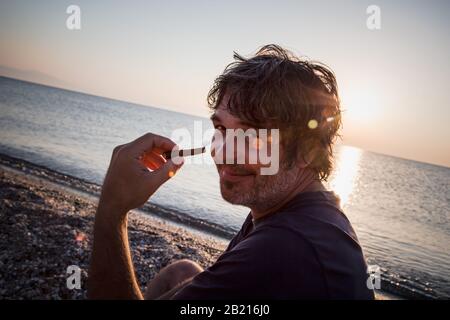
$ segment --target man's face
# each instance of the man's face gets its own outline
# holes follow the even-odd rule
[[[220,186],[222,197],[228,202],[262,210],[273,207],[284,196],[290,191],[296,187],[300,171],[298,167],[288,169],[280,163],[277,174],[267,175],[261,174],[261,168],[268,166],[259,161],[253,162],[249,161],[249,151],[245,151],[245,164],[237,164],[236,158],[239,151],[234,140],[230,141],[225,139],[222,147],[223,161],[218,161],[214,158],[220,178]],[[225,136],[226,131],[241,129],[243,130],[252,129],[252,125],[245,122],[230,113],[225,109],[226,96],[222,101],[211,118],[213,122],[215,129],[219,131]],[[235,151],[230,156],[226,152],[232,142]],[[265,141],[258,141],[261,143],[267,143],[267,147],[270,151],[272,142],[270,138]],[[281,146],[276,160],[284,158]],[[246,146],[252,148],[250,141]]]

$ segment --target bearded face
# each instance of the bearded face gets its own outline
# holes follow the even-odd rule
[[[248,153],[244,156],[245,161],[241,164],[237,164],[236,158],[239,151],[232,152],[231,156],[227,154],[226,150],[230,143],[228,140],[224,144],[222,152],[224,156],[223,161],[217,161],[217,154],[212,154],[220,177],[220,188],[222,196],[225,200],[233,204],[243,205],[247,207],[264,209],[273,207],[282,198],[293,189],[297,185],[302,169],[296,166],[290,167],[285,166],[281,163],[276,174],[262,174],[262,168],[267,167],[267,164],[263,164],[257,161],[254,163],[249,160]],[[224,107],[219,106],[211,118],[213,122],[215,129],[223,133],[233,130],[248,130],[250,127],[244,123],[238,118],[229,113]],[[236,145],[233,145],[233,150],[237,150]],[[276,161],[283,156],[280,154]],[[233,139],[231,143],[235,143]],[[270,144],[273,142],[265,142]]]

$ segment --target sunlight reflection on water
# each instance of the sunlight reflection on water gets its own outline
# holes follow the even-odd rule
[[[450,241],[450,168],[443,167],[387,156],[342,145],[336,148],[334,170],[325,186],[341,197],[341,206],[354,227],[369,263],[380,265],[387,279],[401,284],[404,291],[429,295],[432,288],[434,297],[450,297],[450,256],[448,248]],[[209,119],[98,97],[27,83],[0,77],[0,151],[95,183],[101,184],[109,162],[111,151],[116,145],[126,143],[148,131],[169,137],[175,129],[185,128],[194,133],[193,121],[202,121],[205,128],[212,128]],[[212,223],[238,231],[249,211],[247,208],[232,205],[223,200],[220,193],[217,170],[214,165],[194,165],[188,165],[160,188],[152,198],[153,202],[167,209],[174,209],[207,225]],[[195,146],[202,145],[200,140]]]
[[[344,207],[348,204],[354,191],[354,187],[359,175],[360,168],[361,150],[350,146],[340,146],[339,152],[336,155],[335,170],[334,170],[327,187],[335,192],[341,198],[341,206]]]

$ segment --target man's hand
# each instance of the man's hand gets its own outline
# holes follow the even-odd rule
[[[154,192],[178,170],[182,164],[182,160],[178,157],[166,161],[161,154],[174,148],[175,144],[169,139],[149,133],[130,143],[116,147],[113,152],[109,168],[105,178],[95,219],[94,232],[94,240],[88,279],[88,297],[92,299],[142,299],[142,294],[136,279],[132,262],[127,233],[127,214],[129,210],[142,206]]]
[[[128,144],[118,146],[114,149],[109,168],[104,181],[100,202],[111,208],[114,208],[114,212],[119,212],[121,216],[125,214],[130,210],[142,206],[157,189],[172,176],[182,165],[182,158],[177,158],[166,160],[162,155],[163,152],[170,151],[177,146],[169,139],[149,133]],[[124,218],[119,216],[114,218]]]

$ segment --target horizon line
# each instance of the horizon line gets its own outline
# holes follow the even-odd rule
[[[116,101],[124,103],[129,103],[141,107],[148,108],[152,108],[168,112],[178,113],[181,114],[200,118],[209,119],[209,117],[191,113],[188,113],[151,105],[146,105],[141,103],[119,99],[92,93],[80,91],[73,89],[46,84],[23,79],[6,76],[0,74],[0,77],[16,81],[19,81],[31,84],[36,85],[47,87],[60,90],[63,90],[79,94],[82,94],[94,97]],[[400,159],[401,160],[412,161],[418,163],[440,167],[450,169],[450,164],[448,165],[420,160],[408,158],[402,156],[394,155],[360,147],[349,144],[347,144],[343,143],[335,143],[335,147],[341,145],[359,149],[368,152],[376,154]]]

